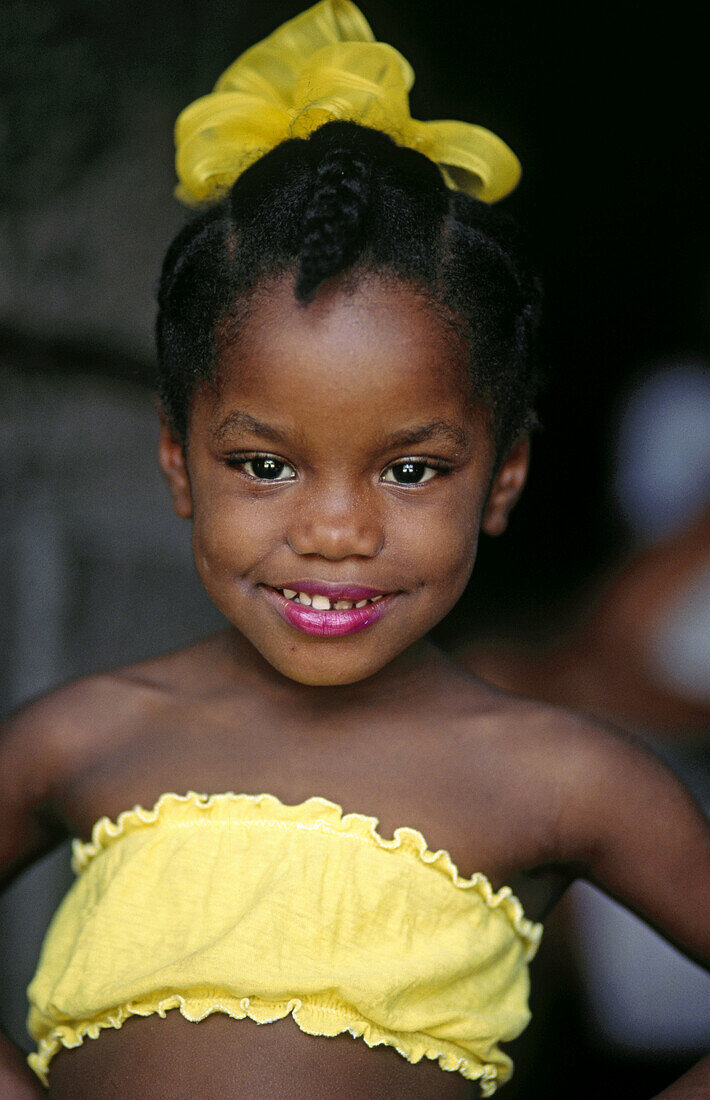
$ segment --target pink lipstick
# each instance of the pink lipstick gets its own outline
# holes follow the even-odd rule
[[[388,610],[396,594],[356,585],[303,581],[290,583],[282,588],[263,586],[263,590],[277,611],[287,623],[303,633],[324,637],[338,637],[357,632],[377,622]]]

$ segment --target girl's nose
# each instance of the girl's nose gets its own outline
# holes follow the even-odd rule
[[[328,491],[313,492],[307,500],[301,502],[288,531],[288,543],[298,555],[314,555],[329,560],[339,560],[349,557],[374,557],[379,553],[384,541],[384,534],[377,510],[367,495],[360,495],[340,489]]]

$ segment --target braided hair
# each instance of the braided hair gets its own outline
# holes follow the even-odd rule
[[[227,197],[184,227],[167,251],[158,292],[159,311],[157,320],[158,388],[165,413],[176,437],[186,441],[190,398],[198,384],[213,380],[221,333],[237,330],[257,289],[267,281],[291,271],[295,277],[295,297],[306,307],[325,280],[347,272],[388,274],[417,287],[467,341],[472,390],[490,407],[498,453],[502,457],[520,432],[534,424],[533,403],[538,384],[536,344],[541,298],[540,284],[528,262],[518,230],[509,218],[485,204],[447,187],[435,163],[413,150],[399,146],[384,133],[349,122],[330,122],[307,138],[287,140],[263,156],[238,178]]]

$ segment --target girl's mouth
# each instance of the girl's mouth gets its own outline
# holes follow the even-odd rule
[[[263,590],[277,611],[285,621],[303,633],[324,637],[337,637],[357,632],[375,623],[386,613],[396,594],[375,594],[366,598],[361,591],[348,591],[349,599],[340,594],[329,596],[314,590],[316,586],[308,583],[309,592],[287,588],[279,589],[264,585]]]

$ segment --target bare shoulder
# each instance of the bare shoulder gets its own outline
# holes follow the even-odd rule
[[[688,791],[666,764],[640,737],[570,709],[519,697],[491,686],[482,697],[484,701],[470,722],[471,743],[475,743],[483,730],[486,755],[507,770],[508,786],[519,778],[524,798],[532,803],[542,800],[557,816],[557,844],[560,860],[579,861],[607,830],[620,829],[629,814],[643,817],[662,805],[669,814],[677,806],[689,807],[688,813],[702,815]]]
[[[582,876],[627,906],[687,955],[710,967],[710,827],[704,812],[681,781],[641,738],[573,711],[497,693],[491,697],[491,719],[494,736],[485,739],[488,746],[498,746],[500,781],[505,783],[507,805],[517,819],[546,837],[544,856],[556,865],[568,869],[570,878]]]
[[[559,779],[564,797],[563,840],[571,855],[593,859],[596,852],[613,838],[614,833],[630,834],[635,822],[647,824],[662,820],[664,814],[669,820],[695,818],[704,827],[704,815],[687,788],[655,751],[640,736],[572,711],[562,710],[555,715],[550,735],[551,744],[557,746]]]
[[[80,679],[61,686],[23,705],[0,724],[0,876],[16,872],[64,838],[64,826],[53,802],[53,792],[89,765],[101,762],[101,758],[140,734],[161,709],[173,703],[178,690],[189,690],[190,670],[208,662],[198,647]]]
[[[84,678],[57,688],[25,704],[7,718],[0,727],[0,806],[10,803],[39,807],[49,800],[52,788],[57,779],[66,778],[82,758],[96,746],[106,742],[106,738],[129,716],[136,718],[136,693],[123,679],[119,672],[109,672]]]
[[[516,754],[524,762],[529,775],[539,782],[547,775],[546,790],[554,792],[554,801],[559,810],[559,842],[561,857],[577,860],[593,850],[612,831],[630,828],[629,818],[648,821],[657,811],[672,814],[676,811],[704,817],[684,785],[666,764],[641,737],[570,709],[509,697],[501,712],[509,728],[508,736],[514,740]]]
[[[487,751],[498,752],[512,763],[518,761],[528,772],[531,768],[538,778],[548,772],[554,775],[559,785],[565,778],[573,784],[580,757],[612,755],[627,740],[625,736],[571,709],[520,696],[481,680],[468,673],[464,673],[465,681],[460,696],[463,702],[462,714],[473,739],[486,735]],[[466,691],[467,685],[473,685],[474,690]]]
[[[558,747],[559,760],[556,785],[556,847],[559,861],[627,906],[691,958],[710,967],[710,826],[704,812],[675,773],[639,737],[570,712],[562,712],[564,729],[550,727],[549,743]]]
[[[491,728],[505,753],[513,752],[525,761],[526,766],[540,772],[551,770],[567,799],[611,796],[614,782],[622,773],[628,778],[631,771],[662,781],[672,778],[672,772],[640,737],[569,708],[520,697],[498,688],[485,685],[488,703],[481,711],[484,720]]]
[[[72,761],[117,738],[129,738],[140,731],[163,706],[171,704],[178,695],[188,695],[200,685],[205,689],[206,669],[214,666],[215,639],[207,639],[190,647],[70,682],[34,699],[20,708],[3,723],[0,739],[0,753],[11,756],[16,753],[42,767],[41,759],[53,775],[72,767]]]
[[[105,677],[93,677],[55,690],[27,703],[3,721],[0,727],[0,879],[8,880],[30,863],[50,850],[65,837],[60,820],[51,810],[51,791],[57,775],[68,769],[79,751],[87,730],[90,713],[99,709],[101,696],[106,696]]]

